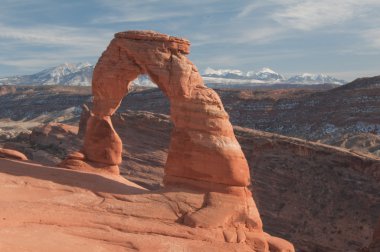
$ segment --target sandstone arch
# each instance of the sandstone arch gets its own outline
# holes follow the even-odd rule
[[[94,162],[115,166],[121,162],[121,142],[113,128],[109,117],[115,112],[123,98],[127,94],[129,84],[140,74],[148,74],[169,99],[171,104],[171,117],[175,127],[173,131],[165,171],[165,184],[181,182],[194,184],[195,179],[200,186],[208,186],[199,182],[215,183],[217,187],[233,186],[244,187],[248,185],[250,180],[248,164],[234,135],[232,127],[219,97],[213,90],[206,87],[197,69],[185,55],[189,52],[189,41],[152,32],[123,32],[117,34],[99,60],[95,68],[93,76],[93,86],[94,104],[84,145],[83,151],[87,159]]]
[[[262,222],[251,194],[247,187],[250,182],[249,167],[240,146],[235,137],[231,123],[219,97],[212,89],[206,87],[196,67],[186,56],[189,52],[190,43],[186,40],[150,31],[130,31],[117,33],[106,50],[100,58],[94,70],[92,88],[94,98],[92,111],[87,123],[83,151],[71,155],[60,165],[68,168],[119,173],[118,165],[121,161],[122,142],[112,126],[111,115],[117,110],[123,97],[127,94],[130,83],[140,74],[148,74],[169,99],[171,106],[171,119],[174,125],[165,169],[164,186],[182,186],[204,192],[206,197],[202,208],[193,213],[185,214],[183,223],[190,226],[208,228],[222,227],[227,241],[242,241],[246,239],[245,230],[255,231],[251,238],[254,242],[255,251],[290,251],[294,251],[293,246],[284,240],[272,237],[262,231]]]

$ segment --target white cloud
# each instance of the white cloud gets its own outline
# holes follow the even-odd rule
[[[332,1],[328,0],[318,0],[320,1],[308,0],[304,1],[299,0],[295,1],[285,1],[285,3],[278,2],[285,8],[277,10],[271,17],[280,24],[290,28],[309,31],[315,29],[344,23],[344,22],[364,15],[372,10],[372,8],[380,6],[380,1],[376,0],[363,0],[359,1],[353,0],[336,0]]]
[[[253,2],[255,3],[251,3],[243,7],[243,9],[238,13],[237,17],[240,18],[244,18],[252,14],[252,12],[268,4],[268,2]]]
[[[99,4],[110,10],[112,14],[105,15],[94,19],[92,22],[96,24],[105,23],[111,24],[109,23],[139,22],[154,21],[167,20],[177,18],[192,17],[201,13],[211,13],[218,12],[214,5],[212,9],[207,7],[212,3],[217,2],[217,0],[203,0],[184,1],[166,0],[164,6],[162,1],[154,0],[147,0],[143,1],[139,0],[131,0],[127,1],[121,0],[108,0],[106,1],[99,1]]]
[[[3,66],[14,67],[22,73],[29,72],[37,70],[64,62],[77,62],[98,57],[105,48],[114,35],[108,31],[97,29],[90,29],[52,25],[44,25],[29,27],[14,27],[5,25],[0,23],[0,43],[3,53],[0,57],[0,61]]]
[[[361,32],[361,35],[373,49],[375,49],[380,50],[380,28],[375,28],[371,29],[368,29]]]
[[[277,40],[281,39],[285,36],[284,29],[277,27],[270,26],[252,27],[246,27],[248,26],[240,27],[236,26],[234,30],[227,29],[208,33],[201,32],[193,33],[189,38],[191,42],[193,47],[209,45],[225,44],[229,44],[233,46],[240,46],[243,44],[253,44],[257,45],[266,43],[270,43]]]
[[[78,28],[61,26],[50,26],[46,25],[42,26],[26,27],[13,27],[0,24],[0,38],[13,40],[20,41],[31,44],[59,45],[68,45],[78,47],[90,46],[92,47],[104,42],[107,37],[112,38],[109,32],[101,31],[102,32],[91,30],[93,31],[86,31],[86,29],[82,29]],[[100,37],[99,34],[103,34]]]
[[[141,11],[135,10],[137,11],[122,13],[100,17],[97,18],[92,21],[94,24],[104,24],[102,23],[110,24],[114,23],[135,22],[143,22],[148,21],[169,19],[177,17],[191,16],[191,13],[181,13],[174,11],[149,11],[139,10]]]
[[[269,26],[267,27],[262,27],[245,30],[241,32],[240,36],[239,36],[235,39],[237,43],[257,43],[255,44],[271,42],[275,40],[280,39],[283,34],[284,30],[276,27]]]

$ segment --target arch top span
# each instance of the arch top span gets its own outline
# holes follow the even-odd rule
[[[171,36],[153,31],[149,30],[144,31],[136,30],[133,30],[129,31],[119,32],[115,34],[115,38],[120,38],[133,40],[156,41],[164,42],[164,43],[167,48],[178,50],[182,53],[187,54],[191,53],[190,52],[190,41],[184,38],[177,37]]]
[[[147,74],[151,79],[165,94],[170,100],[175,99],[179,99],[190,98],[193,91],[206,88],[200,75],[196,67],[185,55],[189,52],[190,42],[185,39],[166,35],[151,31],[129,31],[116,33],[114,38],[103,53],[95,67],[93,75],[92,88],[95,102],[93,112],[100,115],[112,115],[118,107],[122,98],[127,94],[130,83],[140,74]],[[216,95],[213,99],[219,99]]]

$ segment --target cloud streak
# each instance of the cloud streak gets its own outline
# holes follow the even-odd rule
[[[30,27],[26,27],[20,28],[7,26],[0,24],[0,38],[13,40],[20,41],[31,44],[59,45],[64,45],[80,47],[81,46],[92,46],[100,42],[104,42],[105,35],[101,37],[92,35],[89,33],[83,34],[83,30],[78,28],[59,26],[52,26]],[[106,34],[103,30],[100,34]]]
[[[380,28],[372,28],[374,29],[370,29],[362,31],[361,35],[373,49],[375,49],[380,50]]]
[[[134,23],[139,22],[158,21],[162,20],[179,19],[218,12],[218,8],[210,8],[210,4],[217,2],[216,0],[209,0],[199,1],[201,0],[185,1],[180,2],[172,0],[166,0],[164,9],[162,1],[152,0],[141,1],[137,0],[121,1],[123,0],[110,0],[106,1],[99,1],[100,4],[110,11],[110,13],[92,20],[92,23],[96,24],[105,23],[109,24],[116,23],[126,23],[130,22]]]
[[[309,31],[320,28],[343,24],[346,21],[365,16],[374,8],[378,8],[380,6],[380,2],[376,0],[364,0],[360,1],[350,0],[334,0],[336,1],[324,0],[315,1],[313,0],[308,0],[304,1],[286,1],[282,4],[279,3],[283,8],[277,11],[271,16],[273,20],[284,26],[295,29]]]
[[[113,36],[110,31],[99,29],[82,29],[75,27],[52,25],[45,25],[29,27],[17,27],[9,26],[0,23],[0,44],[4,53],[0,56],[0,61],[3,66],[14,67],[21,70],[20,73],[28,72],[64,62],[72,62],[89,60],[93,61],[102,52]]]

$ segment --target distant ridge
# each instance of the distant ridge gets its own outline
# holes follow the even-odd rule
[[[347,84],[340,87],[338,88],[341,89],[364,89],[379,88],[380,86],[380,74],[379,76],[369,77],[359,78]]]

